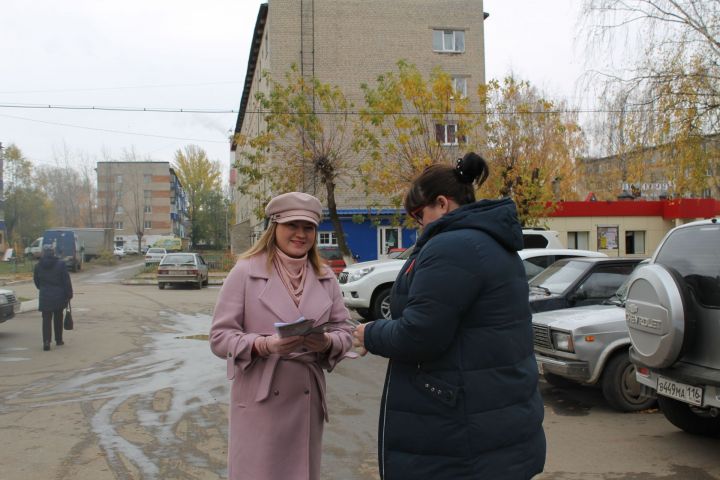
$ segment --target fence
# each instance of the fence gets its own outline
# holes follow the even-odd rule
[[[210,272],[228,272],[235,264],[237,260],[237,256],[226,252],[222,253],[206,252],[201,255],[208,265]]]

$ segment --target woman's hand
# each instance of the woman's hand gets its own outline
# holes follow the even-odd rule
[[[329,349],[332,345],[332,340],[327,333],[315,333],[313,334],[309,334],[303,337],[304,339],[303,346],[312,352],[316,352],[320,353],[324,352]]]
[[[265,348],[258,348],[258,351],[267,350],[268,352],[283,355],[288,354],[293,352],[303,344],[303,336],[293,336],[282,338],[278,337],[276,333],[275,335],[262,337],[257,338],[265,343]]]
[[[364,332],[365,328],[368,323],[364,324],[359,324],[353,331],[353,346],[359,349],[358,352],[361,356],[365,356],[369,351],[365,348],[364,339]]]

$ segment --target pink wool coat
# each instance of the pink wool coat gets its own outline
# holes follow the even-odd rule
[[[319,479],[323,423],[328,419],[323,368],[330,371],[352,348],[351,326],[347,321],[350,315],[343,303],[337,280],[328,267],[318,276],[308,264],[303,294],[297,307],[274,268],[267,269],[267,256],[263,254],[239,260],[226,279],[217,300],[210,333],[210,345],[214,354],[227,360],[228,379],[233,380],[231,392],[228,462],[229,480],[272,480]],[[283,357],[276,354],[263,358],[252,355],[252,344],[259,335],[273,335],[275,322],[292,322],[301,316],[315,320],[316,325],[329,323],[327,331],[332,339],[332,348],[325,354],[299,351]]]

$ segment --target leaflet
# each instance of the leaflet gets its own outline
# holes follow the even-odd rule
[[[303,336],[316,333],[321,333],[325,332],[327,328],[327,324],[322,324],[314,327],[315,320],[299,317],[296,321],[287,323],[283,322],[278,322],[274,323],[275,330],[279,337],[283,338],[291,336]]]

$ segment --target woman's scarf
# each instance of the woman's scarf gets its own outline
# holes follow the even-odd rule
[[[303,292],[308,258],[307,254],[299,258],[294,258],[287,255],[278,248],[276,248],[273,258],[273,263],[275,268],[287,290],[297,306],[299,303]]]

